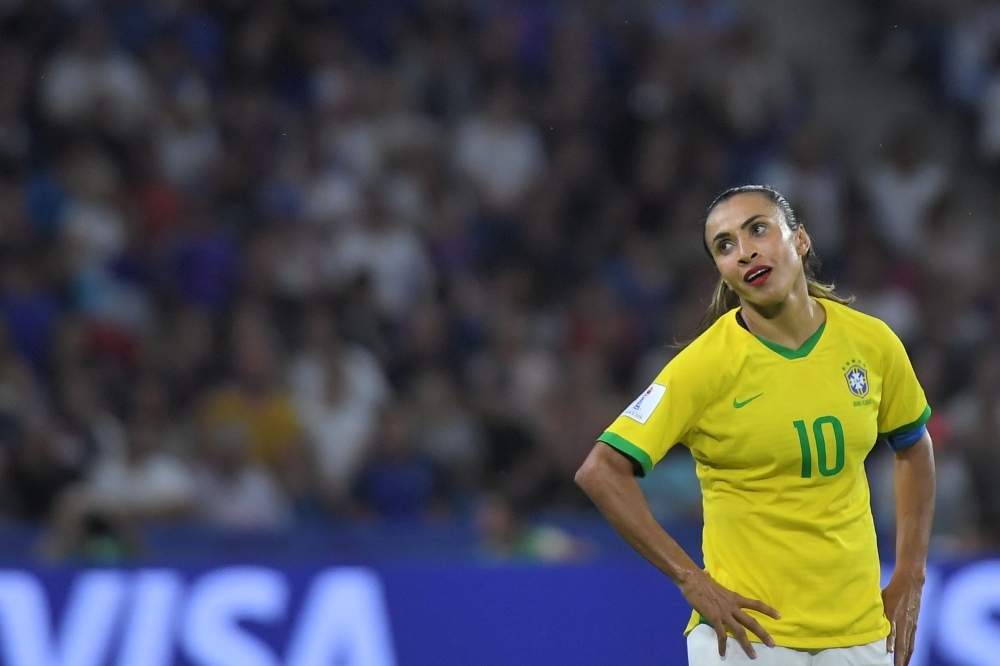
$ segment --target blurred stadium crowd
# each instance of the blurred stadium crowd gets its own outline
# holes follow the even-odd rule
[[[953,186],[959,168],[928,153],[920,126],[905,122],[862,167],[847,159],[836,132],[813,121],[808,78],[777,56],[741,6],[729,0],[582,2],[441,0],[18,0],[0,4],[0,511],[11,520],[49,522],[51,555],[77,554],[90,534],[124,523],[196,521],[231,529],[273,528],[309,520],[445,520],[477,513],[486,530],[503,530],[503,511],[590,510],[572,476],[599,433],[670,358],[673,343],[695,334],[715,273],[701,243],[701,211],[722,188],[746,180],[771,183],[788,196],[825,261],[824,274],[864,310],[885,319],[907,344],[935,411],[931,427],[939,457],[938,543],[946,547],[984,547],[1000,540],[1000,264],[993,260],[1000,200],[971,216]],[[909,28],[911,61],[945,63],[929,81],[968,121],[973,164],[995,169],[1000,157],[1000,4],[993,2],[869,2],[879,43],[898,51],[889,28],[899,14]],[[678,450],[643,483],[662,519],[697,518],[700,500],[690,457]],[[870,463],[878,524],[891,533],[891,455],[881,447]]]

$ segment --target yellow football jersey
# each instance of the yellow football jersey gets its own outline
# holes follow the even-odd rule
[[[779,621],[750,610],[780,646],[808,649],[854,646],[875,641],[889,634],[880,594],[880,568],[864,461],[878,439],[921,428],[931,413],[901,342],[883,322],[826,299],[820,301],[827,313],[826,323],[799,350],[791,350],[754,336],[737,322],[734,309],[673,358],[648,389],[598,438],[639,462],[643,475],[678,442],[688,446],[695,460],[704,502],[703,552],[706,569],[718,583],[744,596],[764,601],[783,615]],[[700,621],[694,612],[687,632]]]

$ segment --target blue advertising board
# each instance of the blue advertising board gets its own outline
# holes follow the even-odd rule
[[[682,631],[690,610],[671,583],[643,562],[605,561],[579,565],[406,563],[359,567],[233,565],[123,569],[78,569],[10,568],[0,570],[0,665],[7,666],[366,666],[651,665],[686,664]],[[1000,666],[1000,559],[938,565],[929,570],[914,666]]]

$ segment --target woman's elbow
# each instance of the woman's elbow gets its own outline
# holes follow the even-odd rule
[[[596,475],[597,471],[597,464],[594,458],[593,450],[587,457],[575,473],[574,479],[577,485],[585,491],[587,491],[589,486],[593,483],[593,479]]]
[[[597,488],[606,477],[609,471],[613,471],[613,464],[614,460],[609,454],[615,455],[607,445],[598,441],[575,474],[575,481],[588,495],[592,495],[592,491]]]

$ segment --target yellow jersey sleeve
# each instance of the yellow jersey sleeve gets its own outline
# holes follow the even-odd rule
[[[895,436],[915,430],[925,425],[931,416],[931,410],[922,388],[919,383],[904,347],[898,337],[886,325],[882,362],[882,389],[877,421],[879,439],[889,439]]]
[[[712,394],[712,373],[706,371],[704,359],[699,358],[697,341],[680,352],[659,374],[654,381],[608,428],[598,439],[627,455],[638,463],[641,469],[637,476],[645,476],[660,459],[676,444],[682,442],[696,424]]]

